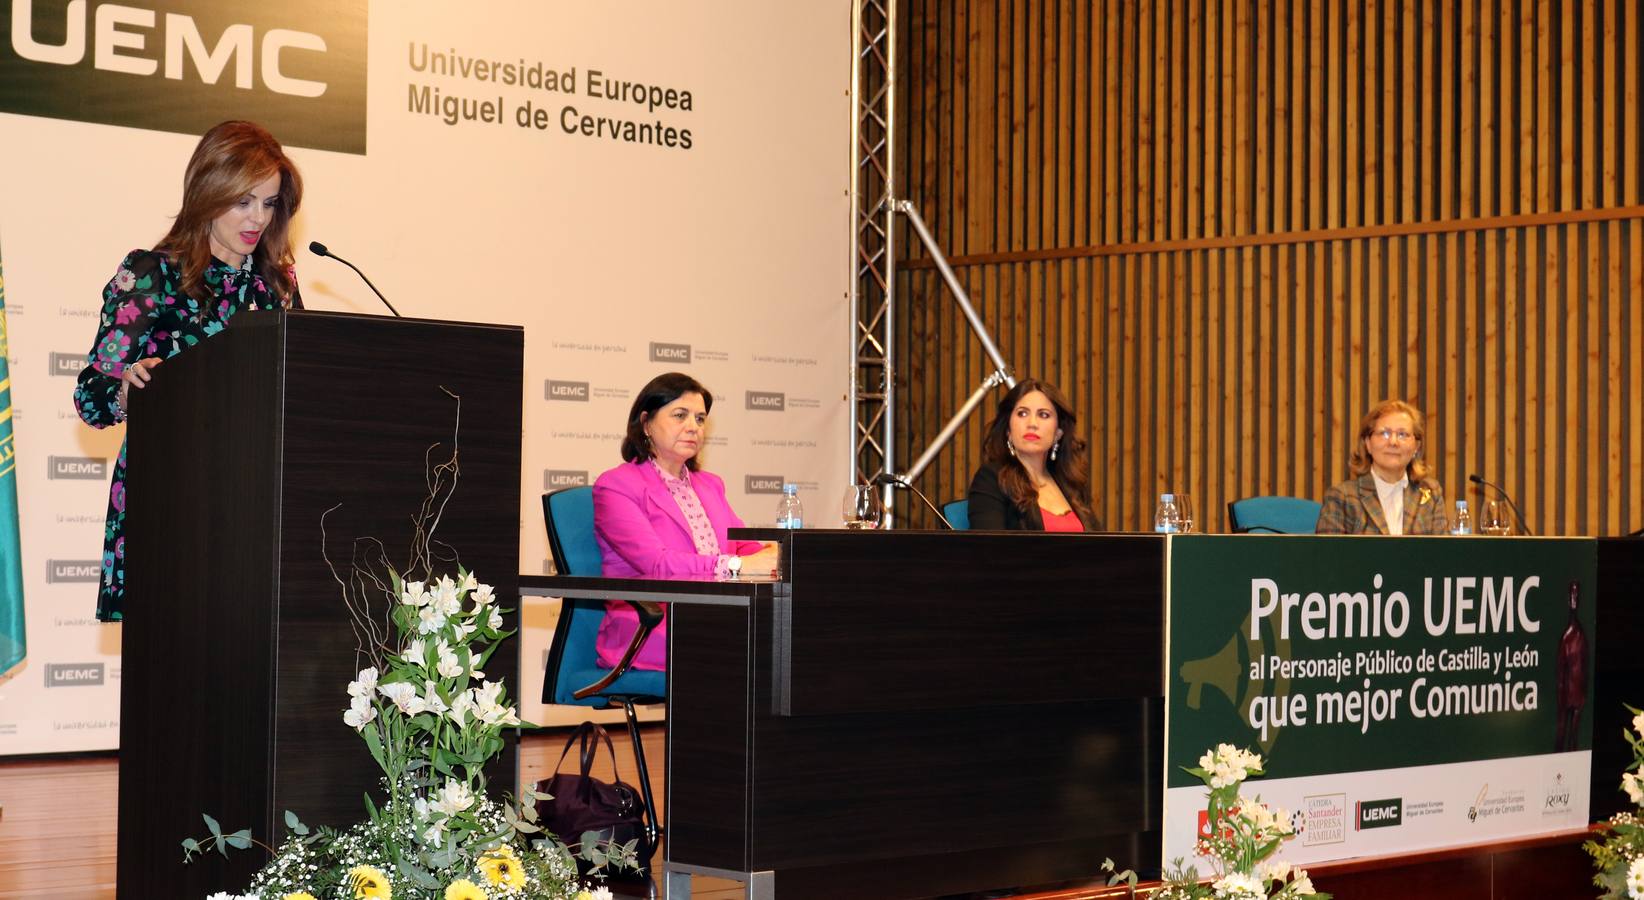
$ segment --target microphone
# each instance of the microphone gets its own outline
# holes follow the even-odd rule
[[[952,524],[931,501],[928,497],[910,483],[893,473],[882,473],[874,477],[873,483],[877,485],[885,485],[908,490],[915,494],[948,530],[956,530]]]
[[[1501,487],[1484,479],[1476,473],[1469,475],[1468,479],[1473,483],[1491,488],[1501,495],[1507,502],[1518,522],[1521,533],[1526,536],[1532,535],[1512,497]]]
[[[324,244],[314,241],[309,244],[310,251],[321,257],[327,257],[337,260],[356,272],[387,308],[397,317],[402,317],[399,313],[361,270],[345,259],[330,252]]]

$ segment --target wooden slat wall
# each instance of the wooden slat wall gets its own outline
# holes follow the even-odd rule
[[[1429,414],[1426,453],[1449,498],[1481,498],[1465,479],[1474,471],[1508,487],[1539,534],[1612,534],[1644,526],[1644,198],[1640,171],[1644,10],[1620,0],[903,0],[898,193],[917,203],[1016,372],[1050,378],[1072,394],[1090,445],[1098,512],[1111,528],[1147,528],[1155,495],[1166,488],[1192,493],[1207,529],[1224,528],[1227,500],[1266,493],[1316,497],[1346,476],[1349,445],[1363,410],[1382,397],[1407,397]],[[991,368],[911,230],[898,237],[899,459],[921,451]],[[963,496],[986,416],[975,417],[920,481],[938,499]]]

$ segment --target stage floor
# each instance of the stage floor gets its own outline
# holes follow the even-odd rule
[[[70,758],[39,758],[16,762],[0,761],[0,898],[52,898],[56,900],[110,900],[114,898],[118,764],[113,754]],[[521,779],[536,781],[549,776],[563,748],[564,736],[526,736],[521,747]],[[744,895],[740,882],[697,878],[692,897],[704,900],[731,900]],[[645,729],[645,740],[659,804],[664,800],[660,761],[664,760],[663,731],[659,726]],[[637,778],[624,733],[613,734],[621,778],[632,784]],[[611,773],[603,757],[594,774],[607,779]],[[643,895],[643,886],[621,886],[624,893]]]
[[[114,896],[118,773],[116,756],[109,755],[0,761],[0,898],[52,898],[56,900],[112,900]],[[1405,900],[1558,900],[1594,897],[1585,856],[1578,847],[1584,831],[1492,845],[1436,851],[1399,858],[1365,859],[1312,867],[1319,888],[1334,892],[1339,900],[1375,900],[1395,896]],[[559,759],[566,737],[561,733],[525,737],[520,754],[522,779],[535,782],[548,776]],[[1117,900],[1125,891],[1087,884],[1039,888],[1016,895],[1021,900]],[[693,900],[742,900],[744,887],[737,881],[697,878],[693,887]],[[644,737],[658,803],[663,802],[663,727],[645,726]],[[632,784],[637,778],[626,740],[615,734],[619,777]],[[644,883],[613,884],[619,896],[648,897]],[[609,779],[609,769],[602,759],[594,774]]]

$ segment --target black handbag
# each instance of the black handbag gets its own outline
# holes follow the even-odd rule
[[[571,733],[553,775],[535,786],[538,792],[549,794],[551,799],[539,801],[537,809],[541,825],[557,836],[578,856],[579,867],[587,864],[580,854],[584,834],[592,832],[594,841],[620,845],[636,840],[635,851],[641,866],[647,865],[655,849],[647,841],[643,807],[638,790],[618,780],[608,784],[592,776],[590,772],[601,740],[607,749],[613,773],[617,771],[613,745],[606,731],[597,723],[585,722]],[[580,771],[574,774],[559,771],[571,749],[579,744]]]

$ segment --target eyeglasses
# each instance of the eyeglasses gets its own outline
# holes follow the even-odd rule
[[[1379,438],[1383,441],[1389,443],[1396,441],[1400,443],[1409,442],[1415,437],[1411,432],[1403,430],[1382,429],[1378,431],[1373,431],[1371,435]]]

